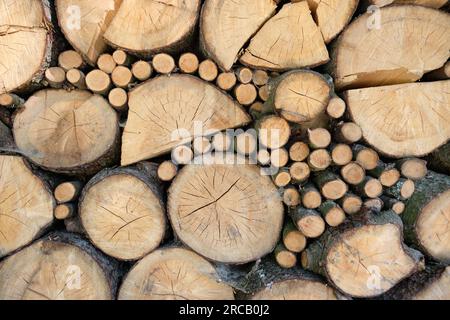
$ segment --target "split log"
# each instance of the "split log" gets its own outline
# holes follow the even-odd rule
[[[283,117],[289,121],[302,124],[302,123],[314,120],[324,113],[329,102],[331,91],[330,85],[322,75],[313,71],[299,70],[290,72],[284,74],[275,80],[268,104],[272,107]]]
[[[450,17],[445,12],[420,6],[404,5],[406,6],[392,6],[380,8],[376,13],[369,12],[362,15],[351,23],[338,39],[332,53],[333,61],[330,65],[330,70],[338,90],[347,89],[414,82],[420,79],[425,73],[440,67],[448,60],[450,47],[450,36],[447,31],[450,27]],[[409,33],[412,29],[420,31]],[[399,39],[406,39],[400,42]]]
[[[405,158],[398,161],[397,162],[397,166],[400,171],[402,176],[409,179],[414,180],[419,180],[425,177],[427,173],[427,162],[421,159],[415,158]]]
[[[51,3],[47,0],[19,0],[15,1],[2,1],[0,4],[0,26],[2,26],[0,32],[0,59],[2,63],[0,67],[1,80],[0,93],[20,91],[27,91],[41,86],[41,82],[44,78],[45,70],[57,59],[58,44],[52,23],[54,19],[52,15]]]
[[[444,145],[438,149],[433,152],[429,157],[429,165],[433,170],[450,175],[450,142],[449,142]]]
[[[261,263],[255,266],[245,277],[242,281],[243,291],[247,294],[245,298],[253,300],[336,300],[341,297],[335,290],[323,282],[318,276],[297,267],[289,269],[284,269],[280,267],[273,261],[269,259],[264,259]]]
[[[171,1],[167,0],[155,1],[123,0],[116,14],[108,26],[103,36],[106,42],[113,47],[138,55],[147,57],[154,53],[175,51],[182,49],[187,46],[190,42],[197,22],[201,4],[199,0],[182,0]]]
[[[173,75],[169,76],[161,76],[150,80],[132,90],[129,95],[129,111],[128,120],[123,134],[122,157],[122,165],[126,165],[168,153],[176,146],[182,143],[190,142],[194,133],[195,122],[199,122],[204,133],[209,135],[230,128],[240,127],[250,122],[251,118],[242,107],[214,86],[189,75]],[[189,133],[187,138],[183,133]]]
[[[60,172],[70,174],[83,174],[88,175],[97,171],[101,168],[112,164],[116,160],[119,143],[119,128],[117,114],[101,96],[93,95],[87,91],[42,90],[31,96],[15,116],[13,132],[17,146],[23,152],[34,162],[40,166],[50,171]]]
[[[307,2],[284,4],[280,11],[267,21],[251,40],[249,45],[239,60],[243,64],[257,69],[261,69],[279,71],[305,67],[314,67],[325,63],[329,61],[329,57],[327,49],[320,31],[312,18]]]
[[[369,213],[363,214],[359,220],[354,219],[336,228],[330,229],[317,241],[311,244],[302,254],[302,266],[306,269],[322,274],[337,288],[345,294],[355,297],[373,297],[384,293],[403,279],[408,277],[424,266],[422,253],[404,246],[402,236],[402,224],[400,219],[395,213],[387,211],[377,215]]]
[[[383,294],[383,299],[392,300],[450,300],[450,266],[444,267],[440,265],[430,265],[424,270],[413,275],[409,278],[403,281],[384,295]]]
[[[92,178],[84,188],[79,201],[79,214],[82,225],[93,244],[108,255],[121,260],[136,260],[141,258],[158,247],[162,241],[166,231],[166,222],[162,191],[156,172],[156,165],[149,163],[140,163],[133,167],[110,169],[105,169]]]
[[[422,251],[434,259],[448,264],[450,261],[450,225],[448,221],[450,218],[450,177],[429,171],[426,177],[416,183],[416,191],[412,197],[408,200],[405,210],[402,215],[405,226],[405,231],[406,239],[418,245]]]
[[[237,59],[238,55],[242,48],[247,42],[274,13],[276,8],[276,3],[272,0],[240,0],[236,1],[206,0],[202,9],[200,24],[200,44],[204,52],[218,64],[220,68],[226,71],[230,70]]]
[[[53,223],[53,211],[56,204],[51,191],[51,187],[48,182],[43,176],[34,173],[31,168],[22,157],[0,155],[0,240],[0,258],[28,244],[42,234]]]
[[[299,207],[290,209],[289,213],[295,225],[302,233],[304,235],[309,238],[316,238],[320,236],[324,233],[325,229],[325,223],[323,219],[320,214],[316,210],[303,208],[304,207]]]
[[[55,0],[56,9],[59,25],[65,37],[70,43],[83,57],[83,59],[93,66],[96,64],[98,57],[108,48],[103,39],[103,35],[107,27],[116,13],[122,1],[123,0],[83,0],[75,2],[72,0]]]
[[[0,299],[23,300],[111,300],[115,298],[119,275],[121,270],[116,262],[97,251],[89,242],[74,234],[64,233],[52,233],[3,261],[0,265]]]
[[[233,289],[229,286],[221,281],[217,272],[212,264],[200,256],[189,250],[181,248],[170,247],[158,250],[148,255],[137,263],[129,272],[125,277],[119,291],[118,300],[234,300],[234,296]]]
[[[406,84],[346,91],[345,96],[351,118],[361,127],[364,139],[378,151],[387,156],[397,158],[415,156],[419,157],[428,154],[447,142],[450,137],[450,128],[447,124],[450,117],[450,80],[437,82]],[[394,7],[402,9],[408,6]],[[431,9],[421,8],[421,10],[433,10]],[[408,48],[408,52],[412,52],[412,48]],[[434,100],[430,97],[439,97]],[[396,106],[393,111],[392,105]],[[429,23],[433,25],[434,21]]]

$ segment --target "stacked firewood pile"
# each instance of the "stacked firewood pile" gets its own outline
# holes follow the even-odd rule
[[[450,126],[450,17],[446,0],[404,1],[228,0],[119,0],[97,1],[67,0],[0,0],[0,299],[341,299],[364,298],[391,299],[450,299]]]

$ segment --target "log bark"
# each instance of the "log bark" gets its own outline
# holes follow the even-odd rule
[[[245,0],[233,1],[207,0],[203,6],[200,21],[200,45],[205,54],[217,62],[220,68],[226,71],[230,71],[238,56],[241,50],[246,43],[275,12],[276,6],[274,0]]]
[[[324,235],[316,242],[311,244],[302,254],[302,266],[307,269],[323,275],[337,288],[342,292],[354,297],[373,297],[382,294],[393,287],[394,285],[423,267],[423,257],[421,253],[405,246],[403,242],[401,219],[394,213],[388,211],[380,214],[364,213],[358,219],[354,219],[334,229],[328,229]]]
[[[69,92],[62,90],[43,90],[35,93],[15,115],[13,131],[16,144],[21,151],[28,156],[31,161],[50,171],[72,174],[88,175],[96,172],[103,167],[111,165],[117,159],[119,145],[120,133],[117,114],[103,98],[85,91],[76,90]]]
[[[201,4],[200,0],[194,0],[180,1],[182,0],[170,1],[166,0],[156,1],[124,0],[106,29],[103,36],[106,42],[115,48],[120,49],[144,57],[148,57],[153,54],[161,52],[170,52],[181,50],[190,44],[198,18]],[[148,17],[148,12],[152,12],[151,20]]]
[[[413,196],[408,200],[405,210],[402,215],[405,226],[405,231],[406,239],[420,247],[420,250],[432,258],[445,263],[450,263],[450,236],[448,220],[450,216],[450,177],[429,171],[425,179],[416,182],[416,190]]]
[[[155,251],[138,262],[129,272],[124,279],[119,291],[118,300],[234,300],[234,296],[233,289],[229,286],[221,281],[215,267],[209,262],[192,251],[183,248],[171,247],[166,247]]]
[[[18,0],[6,2],[4,0],[0,5],[0,43],[0,59],[2,62],[0,69],[1,79],[0,94],[11,92],[18,92],[22,91],[27,92],[42,86],[45,70],[53,64],[56,60],[59,47],[53,25],[55,19],[53,10],[50,1],[46,0]]]
[[[350,24],[338,39],[332,50],[332,61],[329,65],[329,71],[333,75],[337,90],[416,82],[427,72],[441,67],[449,58],[450,36],[446,31],[450,26],[450,18],[446,12],[420,6],[405,5],[403,6],[390,6],[381,8],[376,12],[368,12],[360,16]],[[423,48],[419,55],[415,53],[419,48]],[[421,31],[410,34],[412,29]],[[398,39],[408,39],[407,43]]]
[[[243,64],[258,69],[280,71],[305,67],[314,67],[325,63],[329,61],[329,57],[327,49],[320,31],[312,18],[307,2],[301,2],[299,3],[288,3],[283,6],[280,11],[267,21],[251,40],[249,45],[239,60]]]
[[[450,175],[450,143],[447,143],[441,147],[433,152],[429,157],[429,166],[434,170],[438,172]]]
[[[420,157],[428,154],[447,142],[450,137],[450,129],[446,122],[450,117],[450,80],[425,83],[404,84],[346,91],[345,96],[350,115],[357,124],[361,127],[364,139],[378,151],[384,155],[390,157],[398,158],[415,156]],[[391,105],[396,105],[396,112],[391,112]],[[399,123],[408,124],[400,127]],[[440,99],[430,99],[434,96]],[[421,8],[426,11],[431,9]]]
[[[250,122],[251,118],[242,107],[214,86],[190,75],[172,75],[170,76],[161,76],[150,80],[133,89],[129,95],[129,111],[128,120],[123,134],[122,157],[122,165],[127,165],[164,154],[169,153],[174,146],[189,142],[193,139],[193,134],[197,135],[195,123],[199,123],[203,134],[208,135],[230,128],[240,127]],[[147,98],[152,95],[152,100]]]
[[[3,261],[0,265],[0,299],[25,300],[110,300],[115,298],[116,291],[121,270],[118,264],[95,249],[89,242],[75,234],[56,232],[48,235]]]
[[[157,177],[157,165],[143,162],[132,167],[109,169],[105,169],[92,178],[84,188],[79,201],[79,214],[82,225],[93,244],[108,255],[121,260],[136,260],[143,257],[158,247],[164,238],[166,231],[166,224],[165,209],[163,198],[162,187]]]
[[[7,255],[28,244],[41,235],[53,222],[53,213],[56,203],[51,191],[51,187],[44,177],[35,174],[29,164],[21,157],[0,155],[0,169],[1,167],[0,179],[0,257]]]
[[[213,163],[209,165],[189,165],[185,167],[178,173],[169,190],[168,203],[168,212],[174,232],[180,240],[195,251],[208,259],[220,262],[235,264],[240,264],[256,260],[273,250],[277,243],[281,232],[283,220],[283,207],[281,198],[269,177],[260,175],[260,170],[257,166],[242,164],[221,164]]]

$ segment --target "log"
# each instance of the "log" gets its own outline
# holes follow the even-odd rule
[[[264,259],[261,263],[257,265],[246,275],[242,281],[243,290],[246,294],[245,298],[252,300],[336,300],[342,297],[336,291],[325,283],[317,276],[298,267],[288,269],[284,269],[279,266],[271,259]]]
[[[239,53],[243,47],[248,41],[275,12],[276,6],[275,2],[271,0],[241,0],[235,1],[207,0],[203,5],[200,22],[200,45],[205,54],[211,58],[218,64],[220,68],[226,71],[230,71],[237,58]]]
[[[150,63],[146,61],[140,60],[139,60],[132,65],[132,69],[131,70],[134,77],[135,78],[140,81],[144,81],[148,80],[151,76],[153,71],[153,69]]]
[[[129,95],[129,109],[128,120],[123,134],[122,155],[121,164],[126,165],[168,153],[177,145],[191,141],[195,130],[194,126],[195,122],[201,122],[203,133],[212,134],[230,128],[240,127],[250,122],[250,116],[244,111],[242,107],[214,86],[190,75],[173,75],[169,76],[162,76],[149,80],[132,90]],[[190,137],[185,137],[180,129],[189,132]],[[166,99],[170,99],[167,105]]]
[[[321,149],[326,148],[330,145],[331,141],[331,136],[330,132],[326,129],[322,128],[316,128],[314,129],[308,129],[308,137],[309,145],[314,149]]]
[[[360,195],[364,197],[372,198],[376,198],[383,194],[383,187],[379,181],[380,180],[370,177],[366,177],[362,182],[354,186],[353,187],[355,192]]]
[[[111,79],[114,85],[119,88],[127,88],[130,83],[133,82],[133,75],[130,69],[124,66],[117,66],[113,71],[111,75]]]
[[[341,199],[339,201],[340,206],[343,208],[344,212],[350,215],[352,215],[357,214],[360,210],[362,206],[363,203],[361,197],[358,196],[354,194],[348,193]]]
[[[125,111],[127,108],[128,98],[128,94],[126,90],[122,88],[114,88],[109,92],[108,96],[108,100],[110,104],[116,111],[121,112]]]
[[[261,100],[265,102],[269,99],[270,93],[270,89],[269,85],[263,85],[265,86],[261,86],[258,90],[258,96]]]
[[[69,42],[82,56],[84,60],[94,67],[99,57],[107,48],[107,46],[103,38],[104,33],[112,19],[115,15],[122,1],[123,0],[108,0],[106,3],[104,0],[84,1],[78,1],[75,8],[73,0],[55,0],[56,9],[59,25],[65,37]]]
[[[210,153],[212,149],[212,145],[209,138],[207,137],[195,137],[192,144],[194,154],[198,155]]]
[[[119,127],[117,114],[101,96],[93,95],[87,91],[41,90],[30,97],[15,117],[13,131],[17,146],[23,152],[35,163],[49,171],[71,174],[81,174],[88,175],[96,172],[101,168],[112,164],[117,157],[119,142]]]
[[[4,94],[0,94],[0,106],[3,107],[10,109],[15,109],[19,107],[25,102],[22,98],[17,95],[10,93],[2,93]]]
[[[384,192],[387,196],[393,197],[399,200],[406,200],[410,198],[413,194],[415,191],[415,185],[414,181],[408,179],[400,178],[398,182],[394,185],[391,187],[384,190]]]
[[[228,133],[220,132],[216,134],[215,134],[212,139],[212,145],[215,151],[218,152],[224,152],[229,151],[232,145],[233,141],[232,137]]]
[[[357,142],[362,139],[362,131],[360,127],[356,124],[352,122],[341,122],[337,127],[334,134],[334,139],[338,142],[340,142],[346,144],[352,144]]]
[[[306,160],[310,153],[310,151],[309,147],[306,143],[299,141],[297,141],[290,146],[289,151],[289,155],[291,160],[293,161],[300,162]]]
[[[260,87],[265,85],[268,84],[270,77],[268,73],[266,71],[262,70],[254,70],[253,73],[252,80],[255,85]]]
[[[430,265],[424,270],[413,275],[409,278],[403,281],[385,294],[382,298],[388,300],[450,300],[450,266],[444,267],[440,265]]]
[[[169,190],[168,201],[168,213],[174,231],[180,240],[195,251],[208,259],[220,262],[238,264],[256,260],[272,251],[277,244],[282,227],[284,211],[281,198],[269,177],[260,175],[260,170],[257,166],[240,164],[224,165],[214,163],[210,165],[187,165],[178,173]]]
[[[112,55],[106,53],[99,56],[97,61],[97,65],[100,70],[110,75],[117,66],[117,64]]]
[[[255,35],[239,60],[243,64],[256,69],[260,69],[278,71],[307,67],[313,67],[324,64],[329,61],[329,57],[327,49],[319,29],[312,18],[307,2],[301,2],[299,3],[286,3],[273,17],[269,19]]]
[[[148,255],[137,263],[133,267],[125,277],[119,291],[118,300],[234,300],[233,288],[222,282],[214,266],[209,262],[195,253],[186,249],[174,247],[166,247],[155,251]]]
[[[44,74],[45,78],[44,82],[50,86],[50,87],[58,89],[62,88],[65,82],[66,78],[66,73],[63,68],[57,67],[51,67],[47,69],[46,69]]]
[[[291,129],[289,123],[284,119],[280,117],[274,115],[270,115],[262,118],[261,120],[257,121],[255,126],[258,132],[259,143],[264,146],[270,149],[276,149],[284,147],[288,142],[291,135]]]
[[[64,69],[66,72],[72,69],[79,69],[83,67],[84,62],[82,57],[79,53],[74,50],[68,50],[59,54],[58,59],[58,66]]]
[[[240,133],[237,134],[235,141],[235,149],[238,154],[245,156],[253,156],[256,154],[258,145],[257,137],[255,133],[247,131]]]
[[[294,267],[297,263],[297,257],[294,253],[290,251],[281,243],[279,244],[278,244],[274,251],[274,256],[276,261],[280,267],[287,269]]]
[[[336,227],[344,222],[346,217],[344,212],[342,208],[341,209],[339,205],[332,201],[328,200],[323,203],[322,204],[319,208],[319,210],[321,213],[327,224],[332,227]]]
[[[336,228],[328,229],[323,236],[309,246],[302,254],[301,262],[304,268],[323,275],[338,289],[342,292],[353,297],[364,298],[377,296],[389,290],[397,283],[424,267],[423,257],[421,253],[405,246],[402,238],[402,224],[400,219],[395,213],[387,211],[377,215],[369,213],[363,214],[360,220],[354,219]]]
[[[197,56],[193,53],[187,52],[188,53],[183,53],[180,57],[178,61],[178,66],[183,73],[193,74],[194,73],[199,69],[199,60]]]
[[[0,32],[0,59],[3,63],[0,67],[0,74],[2,74],[2,84],[0,87],[0,94],[11,92],[24,91],[30,91],[42,86],[42,82],[46,69],[52,65],[56,60],[59,47],[54,30],[53,22],[55,21],[51,7],[50,2],[46,0],[17,0],[0,3],[0,24],[3,28]]]
[[[293,187],[288,187],[284,190],[283,195],[283,202],[286,206],[290,207],[294,207],[299,205],[301,201],[300,194],[297,188]],[[289,250],[293,251],[290,249],[289,249]]]
[[[267,103],[284,118],[289,121],[302,124],[302,123],[314,120],[324,113],[328,104],[330,99],[331,89],[330,85],[322,75],[313,71],[301,70],[296,70],[284,74],[275,80],[271,94]]]
[[[199,64],[198,73],[201,79],[211,82],[215,80],[217,78],[218,74],[218,70],[217,66],[214,62],[214,61],[213,61],[209,59],[203,61]]]
[[[264,149],[260,150],[259,149],[257,156],[257,161],[260,165],[265,166],[266,166],[270,165],[271,161],[271,155],[268,150]]]
[[[429,157],[429,165],[433,170],[450,175],[450,142],[449,142],[433,152]]]
[[[54,196],[56,200],[59,204],[64,203],[71,202],[75,200],[76,200],[80,193],[83,186],[83,184],[79,181],[67,181],[69,182],[64,182],[58,185],[55,190],[54,192]]]
[[[335,96],[330,99],[326,111],[328,115],[329,116],[334,119],[338,119],[344,116],[344,115],[346,111],[346,104],[344,100],[337,96]]]
[[[416,190],[414,194],[407,202],[405,210],[402,215],[405,226],[405,235],[407,240],[419,246],[420,250],[435,260],[441,261],[448,264],[450,261],[450,243],[449,239],[450,235],[448,221],[450,213],[450,177],[429,171],[426,177],[416,183]]]
[[[191,163],[194,157],[194,153],[193,153],[192,149],[187,146],[183,145],[175,147],[172,151],[171,154],[172,162],[173,160],[176,165],[185,165]]]
[[[325,43],[330,43],[346,26],[350,21],[358,6],[359,0],[346,0],[342,1],[336,0],[327,2],[323,2],[319,0],[307,0],[308,4],[314,18],[322,34]]]
[[[178,169],[176,165],[171,161],[163,161],[158,167],[157,174],[159,179],[164,182],[168,182],[172,181],[175,177],[178,171]]]
[[[270,158],[271,159],[271,163],[274,167],[279,168],[286,166],[289,160],[289,157],[287,149],[281,148],[279,149],[272,150]]]
[[[280,188],[285,187],[290,183],[292,178],[288,171],[284,171],[282,170],[273,176],[273,184],[274,182],[275,186],[280,187]]]
[[[83,90],[87,89],[85,78],[85,76],[83,72],[77,69],[70,69],[66,74],[66,78],[68,82],[76,88]]]
[[[450,36],[446,31],[450,26],[450,18],[447,13],[438,10],[419,6],[406,5],[402,6],[390,6],[380,8],[376,13],[368,12],[355,19],[346,29],[337,40],[331,54],[333,61],[329,66],[330,72],[335,80],[337,90],[416,82],[426,73],[442,66],[449,59],[450,42]],[[408,39],[407,45],[398,39]],[[411,35],[410,30],[420,30]],[[376,104],[378,110],[380,105]]]
[[[297,253],[301,252],[305,249],[307,242],[306,238],[296,227],[292,222],[293,221],[287,221],[284,226],[283,231],[282,237],[284,246],[289,250],[292,252]]]
[[[51,191],[51,187],[48,180],[37,172],[32,170],[30,166],[22,157],[14,156],[0,155],[0,167],[1,169],[0,180],[0,258],[5,256],[28,244],[46,231],[53,221],[53,211],[56,204]]]
[[[104,33],[103,37],[108,44],[115,48],[123,50],[140,56],[147,57],[155,53],[176,51],[184,48],[190,44],[194,29],[197,22],[201,3],[199,0],[153,1],[142,2],[138,0],[124,0],[110,23]],[[148,15],[149,11],[153,13],[150,20]]]
[[[258,93],[254,85],[250,84],[238,84],[234,89],[234,93],[236,98],[239,103],[245,106],[248,106],[255,102]]]
[[[302,205],[308,209],[315,209],[319,207],[321,205],[322,201],[321,193],[317,190],[313,184],[309,183],[308,183],[300,190],[302,198]]]
[[[357,185],[363,182],[366,176],[365,170],[358,164],[355,162],[350,162],[350,163],[346,165],[341,168],[340,173],[345,182],[351,185]]]
[[[295,225],[302,234],[308,238],[316,238],[322,235],[325,230],[325,223],[320,214],[316,210],[303,208],[304,207],[296,207],[298,208],[293,208],[288,211]]]
[[[157,178],[157,165],[149,163],[140,163],[132,167],[109,169],[104,169],[92,178],[84,188],[79,201],[79,214],[82,225],[93,244],[108,255],[120,260],[136,260],[140,259],[158,247],[163,240],[166,230],[166,221],[161,184]]]
[[[76,207],[74,204],[68,203],[63,203],[65,204],[60,204],[55,207],[54,211],[54,215],[55,219],[60,220],[64,220],[73,217],[76,211]]]
[[[111,80],[110,76],[106,73],[98,69],[95,69],[87,74],[86,77],[86,84],[89,90],[93,92],[94,93],[101,95],[107,95],[110,90],[112,86]]]
[[[385,210],[391,210],[400,215],[401,214],[403,213],[406,207],[405,203],[401,201],[394,198],[389,197],[385,196],[381,196],[381,200],[383,201],[383,206]]]
[[[350,115],[357,124],[361,127],[364,139],[378,151],[387,156],[397,158],[414,156],[419,157],[428,154],[447,142],[450,137],[450,129],[446,122],[450,117],[450,80],[425,83],[404,84],[346,91],[345,96]],[[391,112],[392,105],[396,105],[395,112]],[[429,97],[440,97],[433,100]],[[421,10],[433,10],[431,9],[421,8]],[[401,123],[406,125],[399,125]]]
[[[348,189],[347,184],[343,181],[335,174],[329,171],[324,171],[316,174],[313,180],[320,190],[322,195],[329,200],[337,200],[343,197],[347,193]]]
[[[118,49],[113,52],[112,57],[115,63],[120,66],[129,66],[131,63],[131,57],[126,51],[119,49]]]
[[[309,179],[310,175],[310,169],[307,163],[303,162],[295,162],[290,166],[289,171],[290,175],[292,178],[293,182],[297,184],[301,184],[305,182]]]
[[[234,88],[235,85],[237,81],[237,79],[234,73],[232,72],[224,72],[219,74],[216,80],[216,83],[219,88],[226,91],[229,91]]]
[[[367,170],[372,170],[376,168],[380,159],[378,153],[374,150],[358,144],[356,144],[352,146],[355,161],[364,169]]]
[[[398,161],[397,162],[397,167],[400,171],[402,176],[408,179],[415,180],[419,180],[425,177],[427,173],[427,162],[421,159],[415,158],[405,158]]]
[[[377,166],[373,169],[369,171],[369,174],[374,177],[378,179],[383,186],[384,187],[391,187],[397,183],[400,178],[400,171],[395,168],[395,163],[388,164],[381,162],[383,161],[378,161],[378,162]]]
[[[118,264],[98,251],[86,240],[74,234],[56,232],[46,236],[19,252],[4,260],[0,265],[0,299],[17,300],[111,300],[115,298],[119,276],[121,272]]]
[[[253,71],[249,68],[245,67],[241,67],[236,70],[236,75],[239,82],[243,84],[247,84],[251,82],[253,78]]]
[[[163,74],[169,74],[175,70],[176,66],[175,61],[173,57],[171,55],[164,53],[159,53],[154,56],[152,62],[153,67],[158,73]]]
[[[331,165],[332,161],[331,157],[329,153],[326,149],[317,149],[312,152],[309,156],[307,161],[312,171],[321,171],[325,170]]]

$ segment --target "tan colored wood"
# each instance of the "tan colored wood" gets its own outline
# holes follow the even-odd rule
[[[291,221],[287,221],[285,225],[282,236],[284,246],[290,251],[295,253],[299,253],[303,251],[305,248],[307,244],[307,240],[305,236],[299,231]]]
[[[295,224],[298,228],[302,234],[308,238],[316,238],[321,236],[325,230],[326,226],[324,221],[320,214],[316,210],[306,209],[300,207],[293,210],[293,214],[291,214],[292,219]]]
[[[314,149],[322,149],[326,148],[330,145],[331,141],[331,135],[327,129],[321,128],[317,128],[315,129],[309,129],[308,132],[308,138],[310,146]]]
[[[144,81],[148,80],[151,76],[153,71],[151,64],[147,61],[139,60],[132,65],[132,69],[131,70],[134,77],[140,81]]]
[[[342,34],[336,44],[331,54],[334,58],[331,70],[337,90],[416,82],[427,72],[441,67],[449,59],[450,41],[450,35],[446,32],[450,27],[450,20],[445,12],[420,6],[406,5],[381,7],[377,12],[368,12],[355,19]],[[386,99],[395,104],[389,95],[381,94]],[[379,110],[383,104],[377,103],[375,107]],[[370,113],[370,102],[366,101],[369,106],[366,111]],[[413,91],[418,91],[412,87],[407,86]],[[375,90],[380,93],[380,87]]]
[[[279,168],[286,166],[289,160],[289,155],[287,150],[283,148],[279,148],[281,149],[275,149],[271,151],[271,158],[270,156],[272,166]]]
[[[218,74],[218,69],[216,64],[212,60],[208,59],[203,61],[199,64],[198,73],[200,77],[201,78],[206,81],[212,82],[213,81],[217,78]]]
[[[237,79],[234,73],[232,72],[224,72],[219,74],[216,80],[216,83],[219,88],[226,91],[230,91],[235,85],[237,81]]]
[[[70,218],[75,214],[76,210],[76,209],[75,205],[68,203],[64,203],[66,204],[60,204],[55,208],[54,213],[55,219],[60,220],[64,220]]]
[[[160,180],[165,182],[169,182],[173,180],[175,177],[177,173],[178,169],[176,165],[171,161],[163,161],[158,167],[157,173]]]
[[[171,154],[172,158],[172,161],[179,165],[185,165],[190,163],[194,157],[194,154],[191,148],[188,147],[183,145],[184,146],[178,146],[173,149]]]
[[[54,196],[58,203],[65,203],[75,201],[79,195],[83,186],[80,181],[71,181],[67,182],[64,182],[60,184],[56,187],[54,192]]]
[[[286,206],[290,207],[294,207],[299,205],[301,201],[300,194],[298,190],[293,187],[289,187],[284,190],[283,195],[283,202]],[[288,249],[292,251],[290,248],[292,246],[287,245]]]
[[[362,137],[362,132],[361,127],[356,124],[352,122],[341,122],[336,129],[336,130],[334,138],[339,142],[340,142],[348,144],[352,144],[358,142]]]
[[[117,66],[117,62],[115,60],[112,55],[108,54],[105,53],[105,54],[100,55],[97,61],[97,65],[99,69],[108,74],[111,74]]]
[[[106,73],[100,70],[96,69],[87,74],[86,77],[86,84],[89,89],[90,90],[94,93],[100,94],[103,95],[107,94],[112,85],[110,76]]]
[[[116,87],[123,88],[127,88],[129,84],[133,81],[133,75],[130,69],[124,66],[123,66],[118,65],[113,71],[111,75],[111,79],[113,83]]]
[[[207,53],[210,58],[214,59],[222,70],[230,71],[240,52],[243,47],[248,41],[275,12],[276,8],[275,2],[271,0],[242,0],[232,1],[210,0],[205,2],[202,11],[200,22],[200,43],[203,50]]]
[[[426,82],[388,86],[347,91],[345,95],[350,114],[354,121],[361,127],[364,139],[379,152],[385,155],[398,158],[414,156],[418,157],[428,154],[447,142],[450,137],[450,127],[446,124],[450,116],[450,80],[445,81]],[[392,105],[396,105],[395,112],[391,112]],[[419,10],[435,10],[424,8]],[[429,97],[439,97],[439,99],[433,99]],[[400,125],[403,123],[408,125]]]
[[[235,87],[234,91],[237,101],[241,104],[247,106],[252,104],[256,99],[258,94],[256,89],[254,85],[250,84],[240,84]]]
[[[329,116],[334,119],[338,119],[344,116],[344,115],[346,111],[346,105],[344,100],[337,96],[335,96],[330,99],[326,111]]]
[[[55,201],[49,188],[38,176],[34,175],[29,166],[22,157],[0,155],[0,168],[2,168],[2,173],[0,176],[0,239],[0,257],[3,257],[28,244],[41,234],[53,221],[53,212],[55,205]]]
[[[311,152],[311,153],[308,157],[308,163],[312,171],[319,171],[327,169],[331,164],[332,160],[330,155],[328,151],[324,149],[318,149]]]
[[[301,183],[307,180],[310,176],[310,169],[308,164],[303,162],[295,162],[290,166],[289,171],[291,176],[294,181],[298,183]]]
[[[309,147],[306,143],[299,141],[298,141],[291,145],[289,149],[289,154],[292,161],[302,161],[306,160],[310,153],[310,151]]]
[[[87,89],[86,82],[86,78],[83,72],[77,69],[70,69],[66,74],[66,78],[68,82],[74,86],[79,89]]]
[[[62,88],[66,79],[66,73],[63,68],[57,67],[50,67],[52,68],[48,68],[45,72],[45,79],[49,86],[53,88]]]
[[[122,140],[122,165],[126,165],[165,154],[170,153],[175,146],[190,142],[194,133],[194,125],[197,120],[203,125],[203,131],[211,135],[226,129],[240,127],[250,122],[250,118],[240,105],[214,86],[190,75],[174,74],[174,75],[157,77],[142,84],[129,93],[129,114]]]
[[[277,247],[274,252],[275,258],[275,260],[279,266],[286,269],[293,268],[297,263],[297,258],[295,254],[287,249],[284,245],[280,243]]]
[[[259,143],[264,146],[270,149],[277,149],[285,146],[288,142],[291,134],[291,130],[288,122],[284,119],[280,117],[276,116],[267,116],[262,119],[257,123]]]
[[[208,137],[196,137],[193,141],[193,149],[195,154],[205,154],[209,153],[212,149],[212,145]]]
[[[406,158],[408,159],[400,160],[398,164],[398,168],[400,169],[401,175],[409,179],[414,180],[419,180],[425,177],[427,173],[428,169],[427,168],[427,162],[421,159],[415,158]]]
[[[366,174],[364,168],[359,165],[359,164],[355,162],[351,162],[341,168],[340,173],[342,177],[345,181],[346,182],[352,185],[357,185],[364,181]]]
[[[332,160],[334,164],[340,166],[344,166],[348,164],[352,161],[353,157],[353,153],[351,148],[349,145],[345,144],[337,144],[332,147],[331,155],[332,159]]]
[[[253,83],[257,86],[262,86],[266,85],[269,81],[270,78],[268,73],[266,71],[262,70],[254,70],[252,79]]]
[[[192,74],[196,72],[199,68],[199,61],[197,56],[193,53],[187,52],[189,53],[183,53],[180,57],[178,63],[180,70],[184,73]]]
[[[236,71],[237,78],[241,84],[247,84],[251,82],[253,78],[253,72],[250,68],[244,67],[240,68],[239,67]]]
[[[354,146],[355,154],[355,161],[360,165],[366,170],[372,170],[376,168],[379,161],[379,157],[378,153],[374,150],[370,148],[356,146],[355,148]]]
[[[125,277],[118,294],[118,300],[184,300],[188,299],[197,300],[234,300],[234,296],[233,289],[229,286],[221,281],[213,265],[205,259],[189,250],[181,248],[164,248],[156,251],[148,255],[136,264]],[[148,287],[148,283],[154,284]]]
[[[128,100],[128,95],[126,91],[124,89],[120,88],[115,88],[110,91],[108,96],[109,102],[113,108],[119,111],[122,111],[126,109]]]
[[[261,175],[259,166],[241,164],[225,165],[214,163],[210,165],[189,165],[181,169],[169,190],[168,211],[173,229],[181,241],[200,254],[212,260],[228,263],[242,263],[256,260],[272,251],[277,243],[282,227],[284,212],[281,197],[269,177]]]
[[[164,74],[168,74],[174,71],[174,70],[176,66],[173,57],[168,54],[164,53],[160,53],[154,56],[152,61],[153,67],[158,73]]]
[[[290,172],[282,171],[275,175],[273,180],[275,185],[278,187],[286,187],[291,181],[291,177],[289,173]]]
[[[302,201],[303,206],[308,209],[314,209],[318,208],[321,204],[322,202],[322,198],[320,193],[313,185],[309,184],[308,184],[299,191],[301,191]]]
[[[262,85],[258,90],[258,97],[264,102],[268,100],[270,95],[270,89],[268,85]]]
[[[73,50],[68,50],[59,54],[58,59],[58,63],[59,67],[63,68],[66,72],[70,70],[71,69],[80,69],[83,65],[83,60],[80,54],[77,52]]]
[[[353,194],[348,194],[345,196],[339,201],[341,206],[346,213],[350,215],[353,215],[359,212],[362,206],[362,201],[361,197],[358,196]]]
[[[310,13],[307,2],[301,2],[299,3],[285,4],[278,13],[268,20],[251,40],[243,55],[239,59],[242,64],[259,69],[276,70],[283,70],[306,67],[312,67],[326,63],[329,59],[328,53],[322,36]]]

